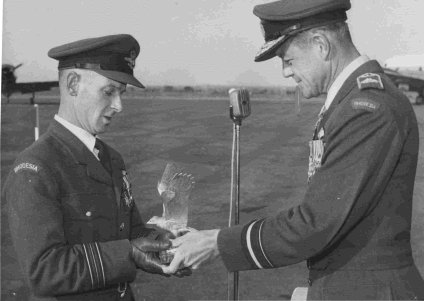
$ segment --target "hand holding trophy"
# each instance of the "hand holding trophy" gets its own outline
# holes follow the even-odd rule
[[[162,200],[163,206],[163,212],[162,217],[153,216],[148,222],[148,224],[153,224],[160,228],[169,231],[176,237],[190,230],[187,228],[188,214],[188,206],[190,195],[195,183],[191,174],[185,173],[174,163],[168,163],[165,168],[163,175],[157,186],[158,192]],[[168,263],[172,260],[173,254],[173,249],[159,253],[162,263]]]

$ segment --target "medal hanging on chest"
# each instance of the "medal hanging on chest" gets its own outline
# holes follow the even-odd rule
[[[121,193],[121,200],[123,199],[125,202],[126,206],[130,208],[133,205],[134,201],[132,194],[130,181],[129,180],[126,170],[122,170],[122,174],[123,182]]]
[[[324,141],[323,143],[324,135],[324,129],[321,125],[322,120],[325,112],[325,108],[324,105],[319,114],[319,117],[315,125],[313,140],[309,141],[309,147],[310,151],[309,158],[308,179],[308,183],[310,182],[312,177],[315,173],[321,166],[322,157],[324,152]]]
[[[321,166],[321,162],[324,150],[324,145],[323,140],[319,139],[320,140],[313,140],[309,142],[310,151],[309,158],[308,180],[308,184],[315,173]]]

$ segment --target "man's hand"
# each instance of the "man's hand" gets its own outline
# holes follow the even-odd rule
[[[144,238],[136,238],[131,241],[132,247],[132,257],[137,267],[147,272],[155,274],[159,274],[163,275],[163,269],[165,266],[161,264],[160,260],[158,255],[160,251],[168,250],[171,246],[171,242],[167,239],[163,239],[153,240],[149,238]]]
[[[159,274],[168,277],[171,276],[163,273],[163,268],[167,267],[161,263],[159,256],[159,252],[168,250],[171,246],[170,238],[176,237],[170,232],[164,231],[154,240],[150,238],[138,238],[131,241],[132,247],[132,257],[137,267],[147,272],[155,274]],[[178,270],[171,275],[181,278],[192,274],[191,268],[183,268]]]
[[[176,248],[174,257],[169,266],[163,267],[163,272],[167,274],[172,274],[179,270],[180,268],[189,267],[196,269],[201,266],[214,260],[219,257],[219,252],[217,244],[217,237],[220,230],[214,229],[216,230],[208,230],[191,232],[172,240],[172,246]]]

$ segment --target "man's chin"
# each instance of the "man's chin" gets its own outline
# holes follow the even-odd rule
[[[302,97],[305,99],[311,99],[313,97],[311,93],[306,93],[302,91]]]
[[[305,99],[309,99],[314,98],[319,96],[319,94],[317,93],[313,93],[310,91],[305,91],[302,89],[301,88],[302,97]]]
[[[106,133],[106,130],[109,125],[107,124],[106,124],[102,126],[97,128],[96,131],[96,135],[103,134],[105,131]]]

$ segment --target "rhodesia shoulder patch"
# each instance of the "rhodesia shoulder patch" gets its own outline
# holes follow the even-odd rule
[[[373,73],[368,73],[361,75],[357,78],[358,88],[361,90],[370,88],[383,90],[384,88],[380,75]]]
[[[375,111],[379,108],[380,104],[372,100],[368,99],[353,99],[351,102],[353,109],[359,110],[365,110],[370,112],[374,112]]]
[[[30,171],[38,172],[39,168],[37,165],[30,163],[24,162],[26,163],[21,163],[14,167],[14,172],[17,173],[22,170],[32,170]]]

